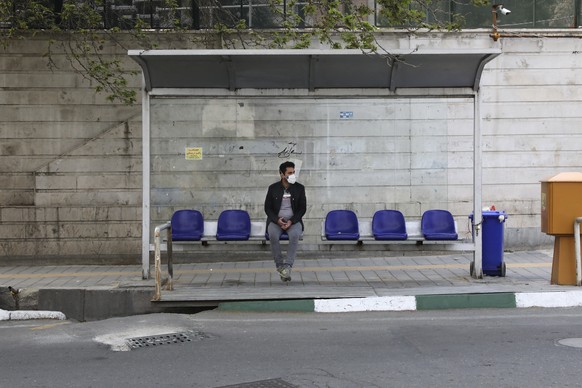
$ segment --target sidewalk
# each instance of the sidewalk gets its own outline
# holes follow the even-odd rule
[[[223,310],[251,310],[260,311],[281,310],[335,312],[343,311],[398,310],[481,307],[565,307],[582,305],[582,292],[578,287],[550,285],[552,250],[505,252],[504,259],[507,265],[507,277],[486,276],[482,279],[471,279],[469,272],[470,254],[464,254],[405,257],[337,259],[308,259],[298,260],[293,270],[293,282],[282,283],[271,261],[252,261],[220,263],[174,264],[174,291],[163,291],[161,304],[184,300],[185,295],[201,306],[216,306]],[[9,286],[15,289],[64,298],[62,292],[103,293],[107,294],[140,290],[146,299],[153,295],[154,281],[141,279],[141,265],[125,266],[26,266],[0,267],[0,287],[4,290]],[[134,303],[125,302],[120,308],[122,313]],[[109,301],[103,304],[115,314],[115,310]],[[37,307],[50,307],[55,305],[45,301]]]

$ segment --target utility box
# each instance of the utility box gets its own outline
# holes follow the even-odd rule
[[[541,229],[543,233],[555,236],[551,281],[552,284],[569,285],[575,285],[577,281],[576,276],[574,226],[574,222],[577,217],[582,217],[582,172],[564,172],[541,182]]]
[[[582,216],[582,173],[578,172],[564,172],[541,182],[541,227],[542,232],[550,235],[566,235],[573,236],[574,230],[574,218]]]

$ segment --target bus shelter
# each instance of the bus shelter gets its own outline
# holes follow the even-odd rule
[[[479,232],[482,219],[482,169],[480,80],[485,65],[502,52],[498,48],[476,49],[433,49],[393,50],[387,55],[347,50],[130,50],[128,55],[141,66],[143,73],[142,113],[143,173],[142,267],[144,280],[150,276],[150,255],[153,227],[161,220],[169,219],[168,211],[182,207],[194,208],[198,201],[205,203],[209,213],[219,210],[221,203],[233,207],[243,204],[258,216],[262,213],[262,201],[267,182],[272,183],[275,162],[301,155],[298,168],[318,185],[316,198],[327,198],[312,208],[313,213],[325,210],[325,204],[333,197],[338,204],[345,202],[351,207],[361,206],[362,212],[386,201],[399,207],[421,209],[426,202],[436,206],[451,186],[446,178],[437,185],[429,179],[451,164],[446,145],[440,147],[434,132],[451,127],[447,123],[453,117],[465,128],[471,140],[464,151],[471,154],[472,200],[467,210],[474,214],[471,220],[474,277],[482,278],[482,236]],[[359,182],[344,191],[334,182],[359,180],[374,181],[365,194],[355,195]],[[450,104],[464,107],[461,119],[451,112]],[[343,130],[346,137],[338,145],[333,134]],[[410,189],[419,181],[428,181],[421,189]],[[455,193],[442,202],[456,202]],[[417,131],[415,125],[431,128]],[[383,141],[384,134],[391,136],[389,141]],[[454,176],[449,170],[443,176]],[[438,116],[424,120],[423,116]]]

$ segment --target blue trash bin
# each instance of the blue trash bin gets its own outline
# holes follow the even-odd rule
[[[506,274],[506,266],[503,260],[504,244],[504,224],[507,217],[506,213],[502,211],[482,211],[482,225],[481,229],[482,237],[482,264],[483,274],[494,276],[500,276],[504,277]],[[468,217],[473,221],[473,213]]]

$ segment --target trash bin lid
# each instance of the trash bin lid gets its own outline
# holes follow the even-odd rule
[[[482,214],[483,217],[493,217],[497,218],[500,215],[506,215],[505,212],[506,211],[483,211]]]
[[[507,213],[506,215],[505,211],[496,211],[498,210],[487,211],[483,210],[485,211],[482,211],[482,216],[483,218],[487,218],[491,217],[493,218],[497,218],[501,215],[502,215],[506,218],[505,219],[507,218]],[[473,220],[474,214],[472,211],[469,216],[470,219]]]

